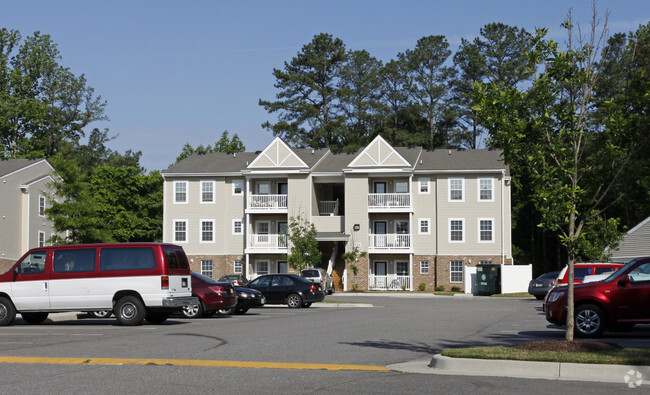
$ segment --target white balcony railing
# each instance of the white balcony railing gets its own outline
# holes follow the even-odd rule
[[[269,234],[253,234],[247,236],[247,248],[252,249],[275,250],[287,250],[287,235]]]
[[[368,196],[368,207],[371,209],[382,209],[405,208],[411,208],[410,193],[370,193]]]
[[[368,246],[369,250],[377,251],[378,250],[386,251],[395,250],[411,250],[411,234],[370,234],[368,240]]]
[[[248,208],[265,210],[286,209],[288,206],[287,195],[249,195],[248,200]]]
[[[407,276],[401,275],[390,274],[382,276],[372,275],[369,276],[369,286],[371,290],[412,290],[411,284],[411,280],[410,276],[406,275]]]

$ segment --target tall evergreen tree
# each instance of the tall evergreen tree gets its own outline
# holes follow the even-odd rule
[[[444,113],[445,99],[449,96],[451,79],[454,75],[454,69],[444,65],[451,54],[447,40],[444,36],[428,36],[419,39],[414,49],[398,54],[398,58],[403,65],[408,77],[407,88],[411,98],[419,110],[421,116],[428,121],[428,135],[427,148],[433,148],[440,147],[447,139],[437,127],[437,123],[442,119]]]
[[[347,62],[341,67],[338,93],[341,112],[345,118],[346,124],[341,137],[341,145],[349,150],[355,150],[368,144],[377,132],[378,126],[379,100],[381,96],[379,75],[382,68],[382,63],[364,50],[350,52],[347,57]]]
[[[280,90],[276,95],[276,101],[259,100],[259,105],[263,106],[268,113],[278,113],[278,123],[265,122],[262,126],[273,131],[274,136],[279,136],[296,146],[320,148],[338,144],[343,120],[337,109],[339,70],[347,59],[346,49],[343,41],[328,34],[322,33],[315,36],[311,42],[303,47],[301,52],[289,62],[285,62],[283,70],[277,69],[272,70],[276,80],[275,87]]]

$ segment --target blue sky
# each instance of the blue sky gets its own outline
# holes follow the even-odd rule
[[[564,43],[565,36],[559,25],[573,7],[573,16],[586,30],[591,14],[591,0],[571,1],[550,0],[434,1],[335,0],[325,1],[165,1],[112,1],[68,0],[62,1],[0,0],[0,27],[19,30],[24,38],[37,30],[51,35],[63,57],[61,63],[77,74],[85,74],[89,85],[108,102],[106,113],[111,121],[94,123],[90,127],[109,128],[111,135],[119,135],[108,147],[121,152],[129,149],[142,151],[141,164],[149,170],[164,170],[173,162],[187,141],[194,146],[214,143],[225,130],[240,135],[248,152],[263,149],[274,137],[260,126],[264,121],[276,119],[257,104],[259,99],[273,99],[276,92],[272,71],[293,57],[316,35],[323,32],[342,39],[348,49],[365,51],[385,62],[414,47],[419,37],[444,34],[455,52],[462,37],[470,39],[478,35],[481,27],[490,22],[500,22],[532,31],[536,27],[550,27],[550,37]],[[631,32],[650,20],[650,0],[598,0],[597,7],[601,19],[609,9],[610,32]]]

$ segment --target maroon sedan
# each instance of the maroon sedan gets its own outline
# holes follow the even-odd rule
[[[209,317],[213,316],[218,310],[233,308],[237,303],[237,295],[233,286],[230,282],[218,282],[210,278],[192,271],[192,295],[199,299],[198,305],[192,305],[184,307],[182,311],[183,315],[188,318]]]
[[[632,261],[605,279],[597,282],[590,283],[574,284],[574,315],[575,321],[574,328],[576,336],[585,337],[599,337],[605,329],[618,330],[626,330],[639,323],[650,323],[650,267],[650,258],[640,258]],[[567,313],[567,286],[561,286],[551,290],[545,299],[545,312],[547,321],[557,325],[565,325]]]

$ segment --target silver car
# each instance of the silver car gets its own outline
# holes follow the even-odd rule
[[[320,285],[322,291],[327,294],[330,295],[334,293],[334,286],[333,281],[331,277],[327,272],[327,271],[321,268],[307,268],[301,270],[301,277],[302,277],[311,282]]]

